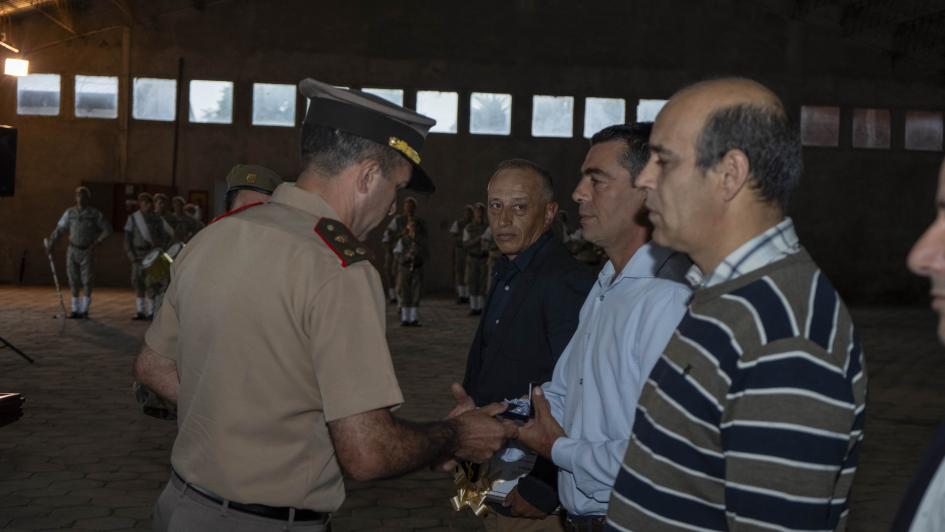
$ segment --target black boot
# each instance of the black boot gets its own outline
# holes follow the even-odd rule
[[[142,312],[137,312],[135,316],[131,319],[135,321],[143,321],[148,319],[146,315]]]
[[[81,318],[81,314],[79,312],[73,311],[72,311],[70,315],[65,318],[70,319],[79,319]]]

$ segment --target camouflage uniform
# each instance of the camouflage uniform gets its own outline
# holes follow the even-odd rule
[[[73,299],[72,306],[73,313],[86,314],[94,283],[94,268],[92,248],[106,239],[112,232],[111,227],[100,210],[87,206],[81,209],[72,206],[65,211],[49,239],[50,248],[64,232],[69,231],[69,244],[66,255],[67,275]],[[86,298],[82,302],[78,301],[81,286]]]
[[[466,252],[466,263],[465,280],[469,291],[470,303],[472,314],[480,314],[484,305],[484,297],[487,281],[487,268],[486,259],[488,255],[488,251],[482,240],[482,235],[489,227],[487,222],[477,222],[473,220],[468,223],[463,231],[463,246]]]
[[[403,233],[405,226],[405,216],[398,214],[393,217],[388,225],[385,229],[382,238],[382,242],[384,246],[384,277],[387,282],[388,292],[388,298],[393,302],[396,298],[397,272],[398,267],[397,260],[394,255],[394,248],[397,241]]]
[[[491,229],[487,229],[482,238],[484,246],[488,249],[487,270],[486,278],[487,280],[485,294],[490,294],[494,283],[494,270],[496,262],[501,258],[502,254],[495,240],[492,235]]]

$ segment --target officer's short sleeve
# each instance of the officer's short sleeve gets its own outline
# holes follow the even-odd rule
[[[311,337],[311,354],[327,422],[377,409],[397,406],[404,400],[396,378],[386,338],[386,318],[384,314],[383,288],[376,270],[366,261],[351,265],[320,287],[311,304],[309,329]]]
[[[147,346],[161,356],[176,361],[178,353],[177,346],[179,319],[176,310],[176,298],[172,296],[177,285],[172,281],[165,294],[164,300],[145,336],[145,342]]]

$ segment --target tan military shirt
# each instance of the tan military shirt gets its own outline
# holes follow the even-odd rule
[[[379,275],[368,260],[356,261],[357,240],[346,238],[336,253],[314,229],[322,217],[338,219],[330,207],[317,195],[283,183],[269,202],[216,222],[196,235],[173,264],[172,280],[161,309],[145,338],[148,346],[162,356],[175,360],[180,375],[178,433],[171,456],[172,466],[188,481],[237,502],[304,508],[327,512],[336,510],[344,501],[344,486],[326,422],[376,409],[396,406],[403,402],[385,338],[384,296]]]

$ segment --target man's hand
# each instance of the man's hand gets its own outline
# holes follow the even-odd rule
[[[456,401],[456,406],[451,410],[447,416],[447,419],[451,419],[464,413],[475,409],[475,404],[473,400],[466,392],[460,384],[454,382],[451,387],[451,391]]]
[[[495,416],[505,411],[508,405],[500,403],[493,403],[480,408],[468,411],[450,420],[456,432],[457,447],[454,453],[455,458],[480,463],[489,459],[494,453],[504,447],[508,439],[517,437],[518,427],[510,422],[497,420]]]
[[[533,394],[532,401],[535,417],[518,430],[518,439],[528,447],[550,461],[554,442],[560,437],[566,436],[565,431],[551,414],[550,406],[540,387],[535,387]]]
[[[507,496],[502,506],[509,508],[513,516],[535,519],[541,519],[548,515],[532,505],[521,496],[518,492],[518,488],[516,486]]]

